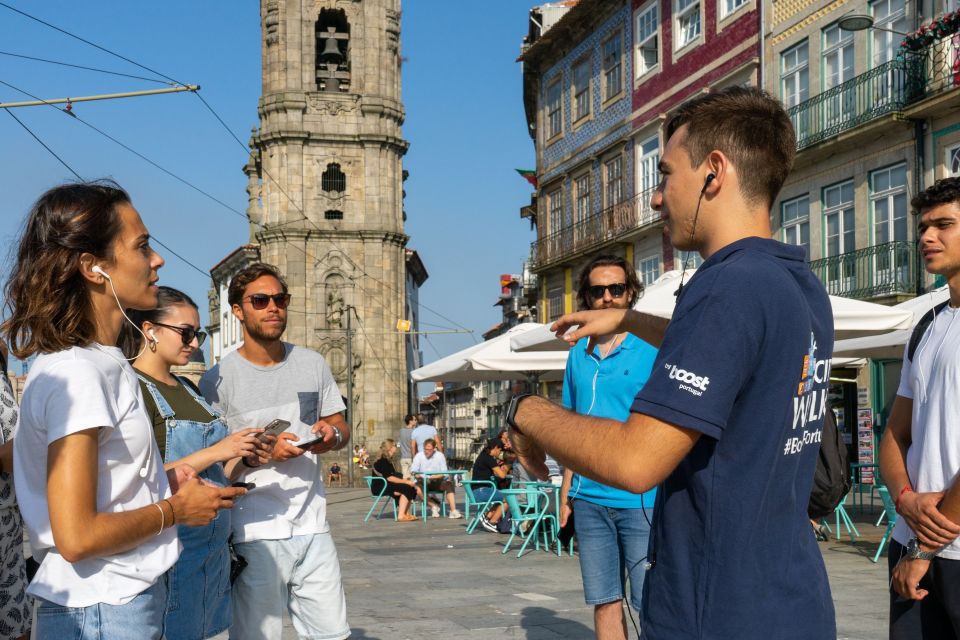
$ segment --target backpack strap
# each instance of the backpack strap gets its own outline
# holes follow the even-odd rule
[[[912,362],[916,351],[927,329],[935,318],[936,314],[946,307],[950,300],[947,300],[925,313],[914,328],[909,340],[908,347],[907,358]]]

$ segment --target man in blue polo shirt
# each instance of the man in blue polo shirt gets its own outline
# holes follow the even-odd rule
[[[626,617],[623,607],[625,576],[629,576],[631,606],[640,609],[648,544],[656,489],[641,495],[606,485],[564,469],[560,496],[560,525],[564,526],[573,512],[586,603],[594,606],[594,621],[597,640],[625,640],[627,636]],[[632,401],[648,379],[657,353],[655,348],[629,333],[621,332],[597,337],[595,349],[588,353],[586,337],[572,347],[567,362],[563,383],[563,406],[581,414],[623,420],[628,419]],[[592,259],[581,271],[577,295],[579,309],[627,309],[633,306],[643,289],[631,264],[619,256],[603,255]]]
[[[835,640],[835,616],[823,560],[805,514],[827,405],[833,325],[829,299],[806,263],[803,249],[770,240],[769,210],[792,165],[796,141],[790,121],[781,105],[760,90],[734,87],[695,98],[681,107],[668,125],[661,167],[662,180],[651,202],[664,218],[674,247],[700,252],[705,262],[680,292],[670,326],[652,316],[621,310],[587,311],[566,315],[555,324],[559,331],[579,323],[570,340],[628,330],[660,348],[652,373],[625,422],[580,416],[540,398],[518,396],[506,413],[516,454],[535,475],[544,475],[544,451],[579,474],[637,493],[659,486],[641,614],[643,639]],[[592,437],[579,437],[586,425]]]

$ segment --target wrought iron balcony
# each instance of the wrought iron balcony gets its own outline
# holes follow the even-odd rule
[[[858,299],[868,299],[886,295],[905,294],[915,295],[917,291],[917,252],[915,243],[906,241],[894,241],[839,255],[811,261],[810,266],[813,271],[824,284],[829,294]]]
[[[887,114],[900,112],[910,105],[931,96],[960,86],[960,56],[956,34],[951,34],[910,50],[902,49],[896,59],[878,66],[795,106],[787,110],[796,131],[798,151]]]
[[[660,214],[649,205],[654,189],[649,189],[633,197],[606,208],[595,214],[548,234],[533,242],[531,246],[534,266],[539,268],[565,258],[573,254],[590,250],[620,237],[626,233],[650,226],[660,220]]]
[[[917,91],[914,83],[908,82],[908,68],[916,68],[912,57],[890,61],[853,78],[789,109],[788,113],[795,128],[798,150],[858,126],[885,114],[901,111],[912,99]]]

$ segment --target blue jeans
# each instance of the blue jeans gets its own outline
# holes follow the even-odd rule
[[[621,509],[603,506],[578,498],[573,501],[574,525],[578,542],[581,569],[586,604],[597,605],[618,601],[624,598],[626,576],[630,576],[630,604],[638,611],[641,607],[641,599],[645,573],[645,565],[648,548],[653,509]]]
[[[491,506],[494,502],[503,501],[503,497],[499,490],[495,491],[489,487],[483,487],[473,490],[473,493],[475,501],[481,504],[485,502],[492,495]]]
[[[156,583],[123,605],[96,604],[85,607],[67,607],[37,598],[36,638],[40,640],[160,640],[164,633],[164,617],[167,595],[167,577],[163,574]]]

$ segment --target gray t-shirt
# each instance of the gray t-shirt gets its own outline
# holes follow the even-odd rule
[[[286,431],[299,436],[301,441],[313,439],[311,428],[318,419],[343,412],[345,408],[337,385],[324,358],[311,350],[284,343],[286,350],[284,361],[269,367],[256,366],[236,352],[231,353],[202,377],[199,385],[204,397],[220,411],[233,432],[252,426],[264,427],[274,419],[280,418],[291,422]],[[285,539],[293,536],[329,531],[325,512],[326,508],[320,466],[314,453],[306,453],[299,457],[282,462],[270,462],[256,469],[247,470],[243,479],[257,487],[238,500],[232,511],[234,541],[241,542],[269,539]]]
[[[398,446],[400,453],[400,457],[403,459],[412,459],[411,443],[413,428],[403,426],[400,430]]]

